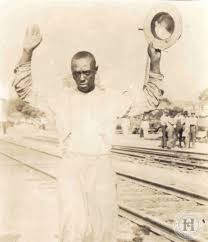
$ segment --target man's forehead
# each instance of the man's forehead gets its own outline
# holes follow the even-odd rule
[[[93,58],[89,57],[82,57],[84,58],[72,59],[72,68],[75,69],[89,69],[93,67],[92,65],[94,61]]]

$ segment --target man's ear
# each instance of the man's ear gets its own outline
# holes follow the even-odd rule
[[[96,66],[95,69],[96,73],[98,70],[99,66]]]

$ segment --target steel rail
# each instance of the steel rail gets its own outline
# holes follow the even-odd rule
[[[203,205],[208,205],[208,197],[204,196],[191,192],[190,192],[180,189],[166,185],[143,179],[127,174],[119,172],[115,172],[118,176],[127,178],[131,180],[137,181],[146,185],[149,187],[159,190],[161,190],[166,193],[171,194],[184,199],[187,200],[192,200],[197,203]]]
[[[167,150],[155,148],[141,147],[128,146],[118,145],[113,145],[112,148],[112,150],[117,150],[115,149],[124,150],[131,150],[136,152],[136,151],[141,153],[158,154],[166,156],[177,158],[181,158],[181,154],[185,156],[182,156],[182,157],[191,159],[198,160],[208,161],[208,153],[204,153],[188,151],[176,150]],[[198,157],[195,156],[202,156],[202,158]]]
[[[169,160],[160,158],[160,155],[153,155],[158,157],[152,157],[155,161],[159,161],[161,163],[171,165],[177,165],[181,167],[181,166],[191,168],[193,169],[197,168],[203,170],[208,171],[208,166],[199,165],[194,163],[188,162],[184,162],[183,160],[179,161],[175,160]],[[134,152],[125,150],[112,150],[112,153],[117,154],[133,157],[140,158],[146,158],[146,156],[139,153]]]
[[[126,218],[134,223],[139,225],[148,227],[151,231],[168,239],[171,241],[175,241],[179,242],[180,241],[184,241],[185,240],[177,235],[177,234],[173,227],[153,217],[135,209],[129,207],[122,203],[120,203],[119,206],[119,215]],[[181,232],[181,236],[183,236],[187,239],[184,239],[190,241],[195,242],[203,242],[207,241],[204,238],[192,236],[188,236],[184,234],[184,236]]]

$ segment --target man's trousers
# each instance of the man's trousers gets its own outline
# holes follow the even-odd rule
[[[195,147],[196,139],[196,125],[190,125],[190,135],[189,146],[190,148],[190,144],[192,141],[192,147],[194,148]]]
[[[166,125],[162,125],[161,129],[162,127],[162,145],[161,143],[162,148],[168,147],[167,146],[167,142],[168,138],[167,127]]]
[[[108,155],[85,155],[77,153],[69,153],[63,160],[59,174],[58,183],[60,214],[60,242],[115,242],[116,240],[117,201],[116,196],[115,173],[114,173],[111,165],[111,161]]]
[[[176,139],[179,140],[179,147],[182,147],[183,135],[183,128],[179,126],[178,128],[177,126],[175,130],[176,134]]]

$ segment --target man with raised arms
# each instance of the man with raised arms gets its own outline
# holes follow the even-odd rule
[[[60,136],[60,141],[65,147],[62,162],[58,176],[60,209],[60,227],[59,242],[116,242],[116,228],[117,206],[115,179],[115,174],[112,168],[110,156],[109,157],[112,141],[112,136],[114,132],[116,118],[130,111],[132,102],[136,102],[141,108],[141,113],[145,110],[150,109],[154,109],[158,106],[163,93],[160,87],[164,76],[160,73],[160,66],[161,50],[154,49],[151,43],[148,47],[148,52],[150,59],[150,71],[148,79],[144,86],[142,94],[135,89],[135,94],[128,95],[128,92],[121,93],[100,87],[96,83],[96,75],[98,71],[98,67],[94,55],[87,51],[80,51],[73,56],[71,62],[71,70],[73,78],[76,84],[76,88],[68,88],[60,95],[56,97],[60,104],[60,108],[56,111],[57,126]],[[31,68],[31,62],[34,50],[41,44],[42,37],[38,26],[33,26],[26,31],[22,55],[20,60],[15,70],[15,79],[13,85],[16,92],[20,98],[33,104],[33,94]]]

